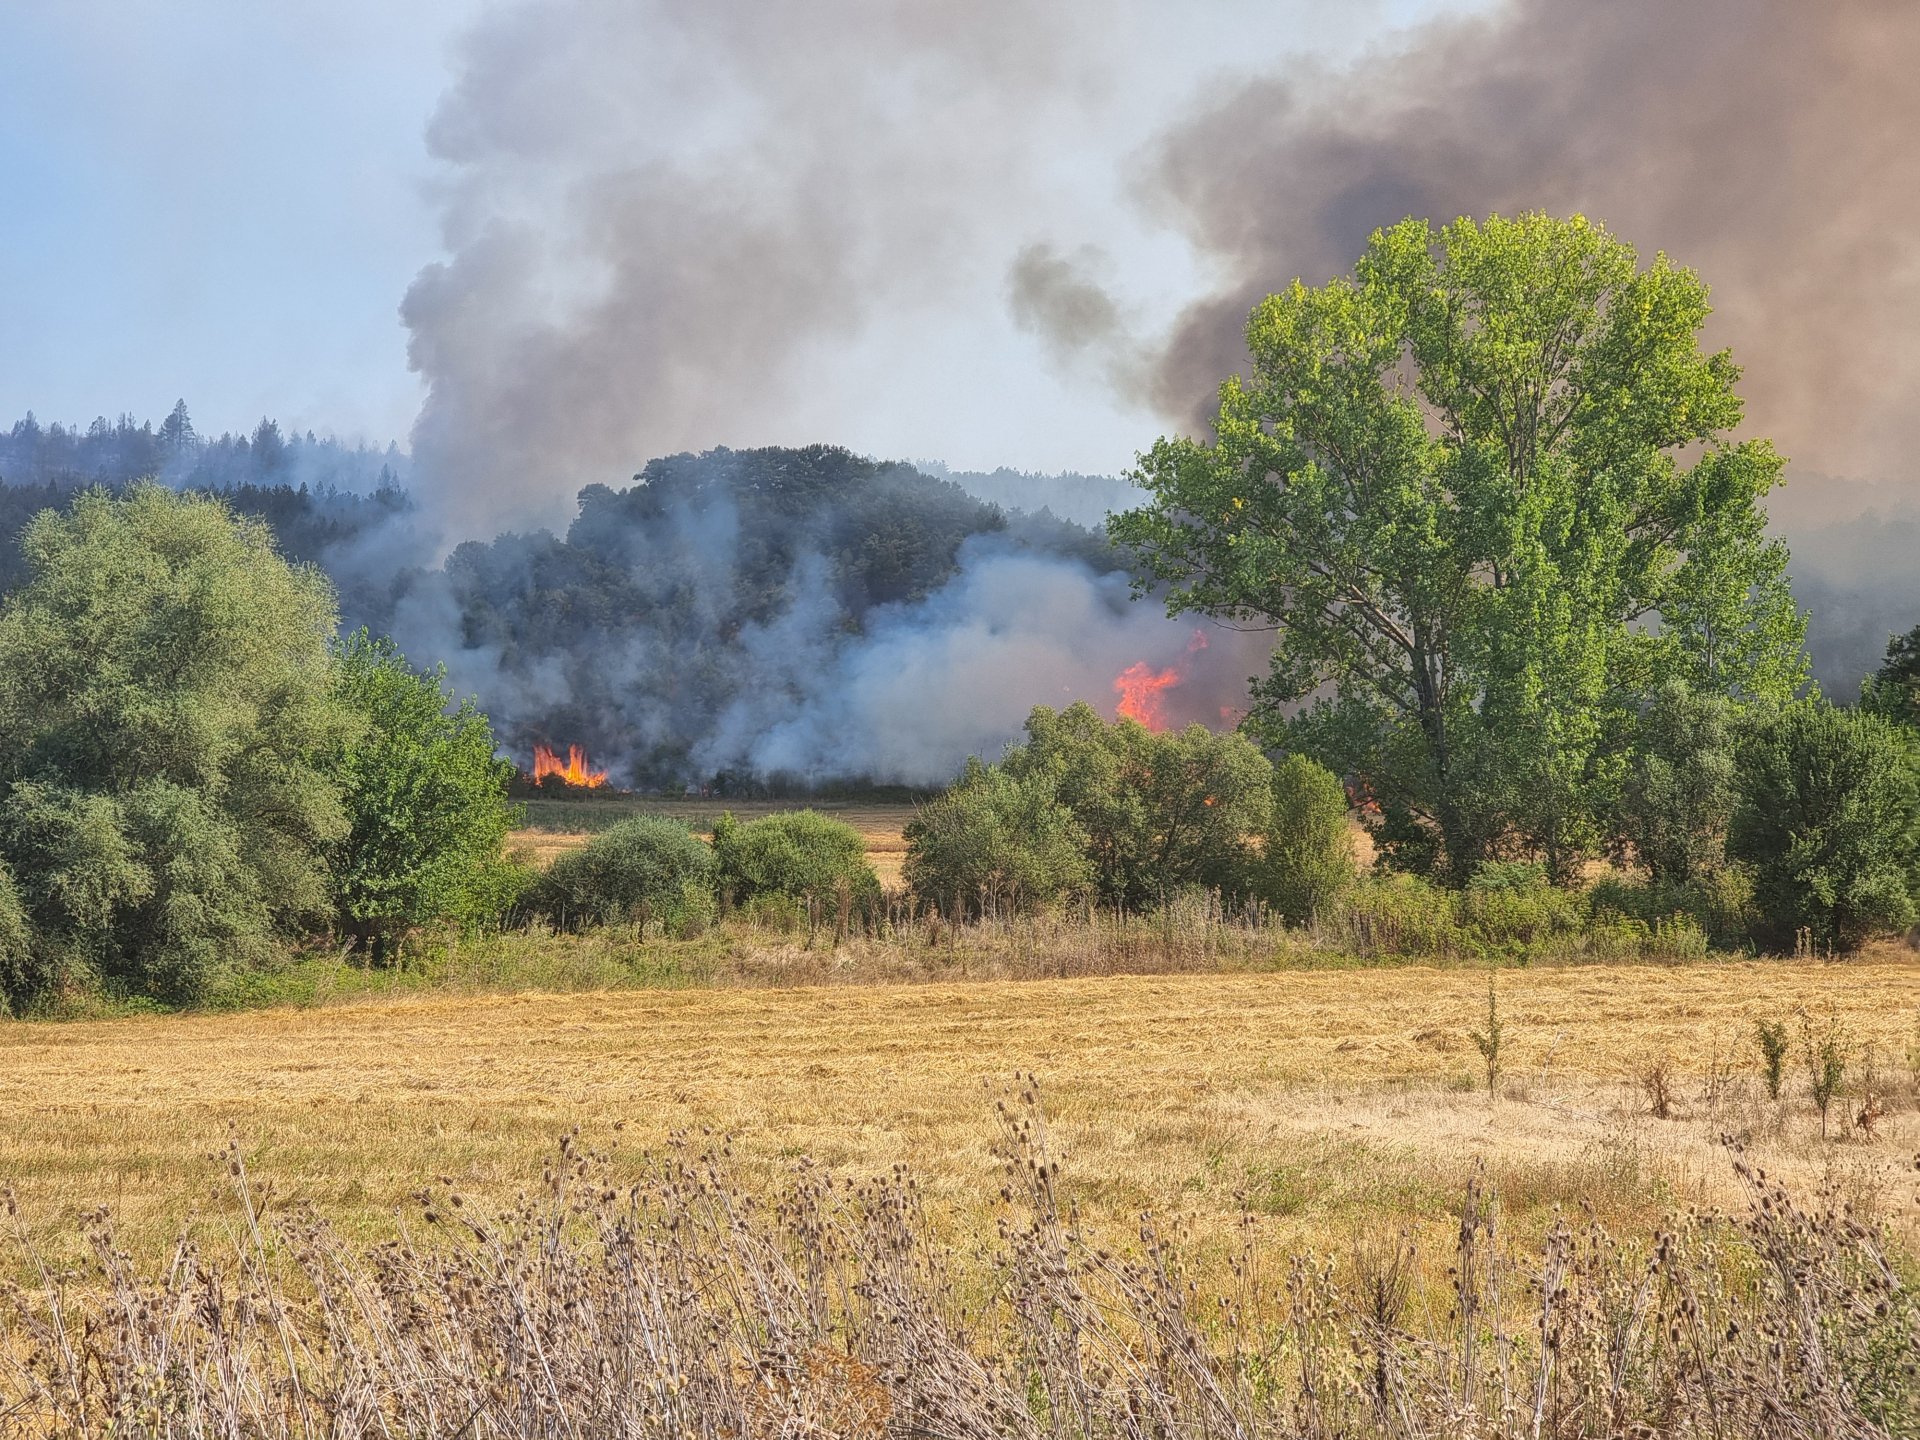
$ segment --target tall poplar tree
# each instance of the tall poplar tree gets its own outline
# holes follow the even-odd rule
[[[1766,440],[1729,438],[1743,415],[1731,356],[1701,348],[1707,287],[1661,254],[1643,266],[1630,246],[1587,219],[1526,215],[1433,227],[1414,219],[1375,233],[1352,274],[1315,289],[1298,282],[1258,305],[1247,328],[1254,373],[1223,385],[1213,441],[1163,438],[1143,458],[1137,477],[1153,500],[1113,521],[1112,532],[1169,591],[1169,607],[1274,629],[1271,672],[1256,684],[1252,724],[1272,743],[1307,753],[1367,786],[1380,842],[1394,861],[1459,881],[1495,855],[1533,854],[1564,879],[1594,850],[1639,704],[1669,677],[1702,691],[1781,702],[1804,682],[1803,622],[1786,587],[1784,547],[1766,537],[1759,499],[1779,482],[1784,461]]]

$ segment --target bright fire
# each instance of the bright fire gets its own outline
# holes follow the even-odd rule
[[[1151,731],[1164,731],[1170,726],[1165,711],[1165,692],[1180,684],[1185,677],[1184,666],[1178,665],[1159,671],[1143,660],[1126,667],[1113,683],[1119,698],[1116,708],[1119,717],[1136,721]],[[1195,630],[1186,648],[1189,655],[1208,648],[1208,638],[1203,631]]]
[[[552,776],[566,784],[587,788],[597,788],[607,783],[606,771],[590,769],[584,747],[570,744],[566,762],[562,764],[553,748],[537,744],[534,751],[534,782],[539,783]]]
[[[1164,692],[1180,682],[1181,676],[1177,669],[1155,670],[1142,660],[1127,667],[1114,681],[1114,687],[1120,698],[1116,707],[1119,717],[1135,720],[1150,731],[1162,731],[1168,727],[1164,711]]]

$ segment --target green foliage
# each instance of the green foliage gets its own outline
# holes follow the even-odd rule
[[[364,628],[346,639],[336,651],[335,685],[341,704],[359,720],[359,729],[329,756],[328,774],[344,795],[348,833],[329,850],[340,926],[357,943],[382,954],[406,930],[437,921],[468,923],[499,915],[515,898],[500,847],[519,812],[505,801],[512,764],[496,760],[491,726],[470,698],[454,706],[444,683],[444,666],[426,674],[413,670],[389,639],[373,639]]]
[[[1683,883],[1604,877],[1589,890],[1589,903],[1596,916],[1614,915],[1652,926],[1671,925],[1682,919],[1700,930],[1713,946],[1734,950],[1750,948],[1757,924],[1752,873],[1745,865],[1724,864]]]
[[[853,904],[870,904],[879,894],[879,882],[865,856],[865,843],[859,831],[844,822],[810,810],[777,813],[742,825],[727,813],[714,825],[713,842],[721,893],[733,904],[744,904],[768,895],[800,901],[829,904],[844,893]]]
[[[1657,883],[1686,885],[1713,872],[1724,863],[1726,834],[1736,804],[1735,711],[1726,696],[1692,691],[1676,677],[1658,687],[1641,712],[1619,807],[1620,833]]]
[[[1920,726],[1920,625],[1904,634],[1889,637],[1883,664],[1863,682],[1861,708],[1908,726]]]
[[[1028,742],[1010,748],[1000,765],[1015,779],[1048,786],[1085,834],[1094,887],[1102,901],[1143,908],[1181,889],[1192,887],[1238,893],[1247,889],[1257,857],[1249,841],[1265,830],[1272,808],[1271,765],[1243,735],[1213,733],[1196,724],[1178,732],[1154,733],[1130,719],[1108,723],[1083,702],[1059,711],[1037,706],[1026,723]]]
[[[529,906],[562,930],[631,921],[641,926],[657,921],[670,932],[701,921],[710,906],[717,869],[713,852],[684,825],[662,817],[641,815],[625,821],[592,838],[584,847],[558,857],[530,893]]]
[[[1550,937],[1575,934],[1587,925],[1589,912],[1581,896],[1552,885],[1542,865],[1523,862],[1488,862],[1479,867],[1455,903],[1462,924],[1475,934],[1483,948],[1490,953],[1506,952],[1519,958]]]
[[[1790,1048],[1790,1037],[1784,1022],[1763,1020],[1756,1023],[1756,1039],[1762,1055],[1763,1077],[1769,1099],[1777,1102],[1781,1096],[1786,1058]]]
[[[1910,736],[1878,715],[1839,709],[1817,698],[1759,716],[1748,726],[1739,749],[1740,794],[1729,837],[1728,853],[1752,865],[1763,939],[1780,949],[1792,948],[1796,933],[1805,929],[1816,944],[1848,951],[1875,933],[1902,929],[1914,923],[1916,870],[1920,863],[1920,785]]]
[[[1811,1097],[1820,1116],[1823,1139],[1827,1135],[1830,1105],[1840,1092],[1851,1053],[1851,1042],[1836,1016],[1830,1010],[1817,1029],[1811,1017],[1803,1013],[1801,1017],[1802,1055],[1808,1071]]]
[[[1363,778],[1380,807],[1377,836],[1388,860],[1463,883],[1483,860],[1516,851],[1537,856],[1562,883],[1599,847],[1636,701],[1669,675],[1701,691],[1784,701],[1804,677],[1803,624],[1786,589],[1783,547],[1765,537],[1758,499],[1777,483],[1783,463],[1765,441],[1727,441],[1741,414],[1731,359],[1699,349],[1707,292],[1696,276],[1661,257],[1642,267],[1632,249],[1594,224],[1534,215],[1432,228],[1414,219],[1376,233],[1352,275],[1313,290],[1298,282],[1255,308],[1247,330],[1255,374],[1223,385],[1214,442],[1163,439],[1144,457],[1138,477],[1154,501],[1113,521],[1111,531],[1169,591],[1170,609],[1273,624],[1278,641],[1252,719],[1276,743]]]
[[[122,990],[185,1003],[203,994],[223,967],[259,954],[273,939],[326,912],[330,892],[323,854],[346,830],[337,792],[314,760],[351,729],[331,687],[329,641],[334,622],[330,589],[316,572],[284,563],[261,523],[237,519],[219,503],[141,484],[117,498],[96,491],[79,497],[67,515],[44,513],[29,525],[21,542],[30,575],[0,610],[0,850],[34,930],[36,985],[56,975],[96,976]]]
[[[1288,754],[1273,766],[1271,813],[1257,866],[1256,889],[1292,924],[1306,924],[1320,914],[1351,885],[1357,873],[1345,793],[1337,777],[1306,755]]]
[[[1050,904],[1089,888],[1093,870],[1087,858],[1087,835],[1058,797],[1054,776],[1043,772],[1022,776],[972,759],[960,781],[942,796],[922,806],[904,830],[908,849],[902,873],[909,890],[950,914],[1016,912]]]
[[[58,977],[41,972],[46,957],[35,945],[25,909],[10,872],[0,863],[0,1017],[8,1016],[16,1002],[41,994],[51,988]]]

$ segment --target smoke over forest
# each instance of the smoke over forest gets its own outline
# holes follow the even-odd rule
[[[304,476],[351,474],[370,454],[315,441],[278,449],[267,421],[251,443],[240,436],[168,445],[129,423],[78,432],[23,421],[0,439],[0,524],[9,541],[32,513],[95,481],[116,485],[156,472],[226,496],[236,508],[268,520],[288,555],[320,565],[337,585],[345,623],[388,633],[419,663],[445,662],[455,689],[480,696],[506,749],[525,767],[536,744],[579,744],[621,784],[714,783],[735,792],[770,781],[806,786],[849,780],[928,786],[946,781],[969,753],[996,754],[1034,704],[1088,700],[1111,713],[1124,702],[1153,724],[1222,723],[1260,663],[1258,637],[1175,622],[1131,598],[1128,579],[1101,534],[1049,511],[1047,497],[1092,523],[1133,494],[1127,486],[1086,476],[963,475],[1006,508],[945,477],[824,447],[681,455],[649,463],[628,487],[588,486],[566,532],[513,532],[457,545],[440,565],[420,515],[388,481],[364,495]],[[1147,687],[1130,699],[1115,683],[1129,670]]]
[[[494,10],[467,35],[427,135],[444,255],[418,271],[400,310],[425,396],[407,454],[333,446],[308,436],[168,437],[165,425],[0,435],[6,523],[74,481],[146,474],[227,493],[336,578],[349,623],[371,623],[481,697],[522,764],[533,742],[584,743],[623,780],[671,784],[725,773],[932,782],[1007,738],[1032,703],[1085,697],[1112,710],[1119,673],[1166,677],[1167,718],[1221,720],[1262,665],[1260,636],[1195,631],[1138,602],[1097,527],[1134,493],[1119,480],[878,463],[824,445],[850,407],[880,404],[899,347],[937,345],[939,306],[997,295],[1008,326],[1072,383],[1139,411],[1142,447],[1161,429],[1202,429],[1219,380],[1246,363],[1240,332],[1250,304],[1297,275],[1315,284],[1349,267],[1372,229],[1403,217],[1580,210],[1698,270],[1715,289],[1710,336],[1745,366],[1749,429],[1775,438],[1793,463],[1772,515],[1789,544],[1818,680],[1842,699],[1920,612],[1919,515],[1915,237],[1920,9],[1896,0],[1818,7],[1787,0],[1511,0],[1404,29],[1355,60],[1280,60],[1206,78],[1118,155],[1114,202],[1192,255],[1195,288],[1155,321],[1096,225],[1052,203],[1082,179],[1047,143],[1113,126],[1137,109],[1151,7],[835,0],[800,8],[617,0],[530,0]]]

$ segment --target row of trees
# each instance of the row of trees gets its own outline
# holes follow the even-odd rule
[[[470,917],[496,908],[505,877],[500,844],[513,819],[487,721],[470,705],[452,706],[438,675],[415,672],[389,644],[360,634],[338,641],[331,590],[318,571],[282,560],[266,527],[208,499],[141,484],[116,497],[99,490],[30,522],[21,539],[29,575],[0,608],[0,1000],[16,1009],[64,986],[108,985],[180,1003],[197,999],[225,967],[258,959],[285,936],[331,927],[377,950],[423,920]]]
[[[303,484],[365,492],[398,486],[406,476],[407,458],[395,445],[377,449],[286,428],[264,416],[250,433],[200,434],[182,399],[158,426],[123,413],[112,421],[99,416],[88,427],[42,424],[31,411],[0,433],[0,475],[15,485],[102,486],[117,488],[142,478],[159,477],[176,488],[223,490],[249,485]]]

